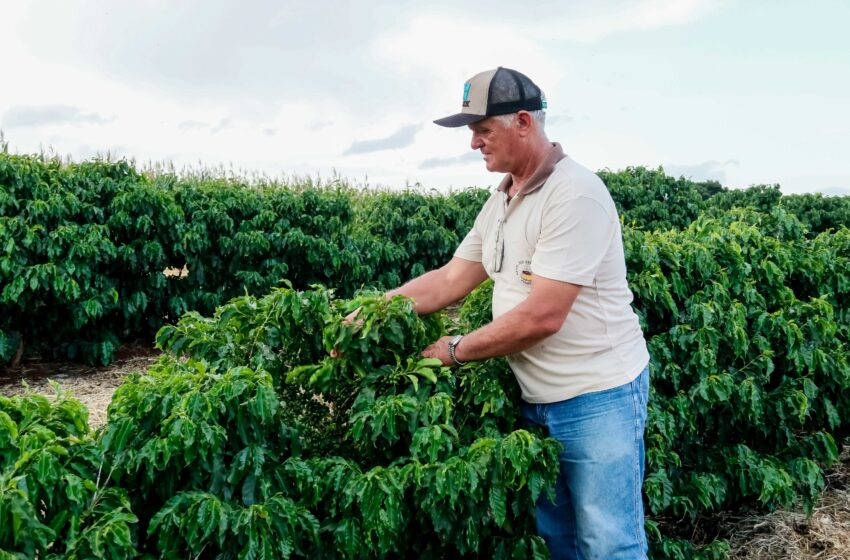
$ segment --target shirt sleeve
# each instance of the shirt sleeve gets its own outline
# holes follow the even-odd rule
[[[542,217],[541,230],[532,260],[531,267],[533,274],[547,278],[586,286],[593,285],[596,274],[611,245],[612,238],[617,232],[617,215],[608,211],[599,201],[590,197],[580,196],[575,198],[553,201],[546,208]]]
[[[475,262],[482,262],[482,238],[479,227],[480,213],[475,221],[473,226],[456,250],[453,256]]]

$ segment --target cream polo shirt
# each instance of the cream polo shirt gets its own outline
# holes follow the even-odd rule
[[[534,276],[581,285],[581,289],[561,329],[537,344],[507,358],[521,388],[523,399],[531,404],[556,402],[587,393],[610,389],[632,381],[648,364],[649,356],[638,318],[630,306],[633,296],[627,284],[621,226],[614,203],[604,183],[592,172],[565,155],[558,144],[553,144],[552,151],[521,192],[508,202],[507,193],[512,181],[509,174],[481,209],[472,228],[455,252],[456,257],[482,263],[494,284],[492,308],[494,320],[521,302],[530,294]]]

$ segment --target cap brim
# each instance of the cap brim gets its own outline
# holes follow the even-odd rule
[[[447,127],[461,127],[487,118],[486,115],[479,115],[468,113],[460,113],[436,120],[432,121],[437,125]]]

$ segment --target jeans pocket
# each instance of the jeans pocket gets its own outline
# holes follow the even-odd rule
[[[638,376],[633,383],[636,400],[636,407],[635,414],[638,421],[641,434],[643,434],[648,414],[649,382],[650,373],[648,365]]]
[[[637,396],[639,406],[645,410],[648,404],[649,386],[649,376],[650,378],[649,365],[632,381],[632,390]]]

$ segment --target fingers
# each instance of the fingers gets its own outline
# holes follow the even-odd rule
[[[452,338],[448,336],[444,336],[425,348],[421,353],[422,356],[426,358],[438,358],[445,365],[450,365],[453,363],[448,352],[448,342]]]
[[[357,319],[358,315],[362,309],[362,307],[358,307],[353,311],[346,316],[343,320],[343,324],[349,326],[353,324],[357,328],[362,327],[363,323],[363,319]]]
[[[357,330],[362,327],[364,322],[362,318],[357,318],[363,307],[359,307],[350,313],[342,320],[342,324],[346,326],[354,326]],[[331,358],[342,358],[343,354],[336,348],[332,348],[329,353]]]

